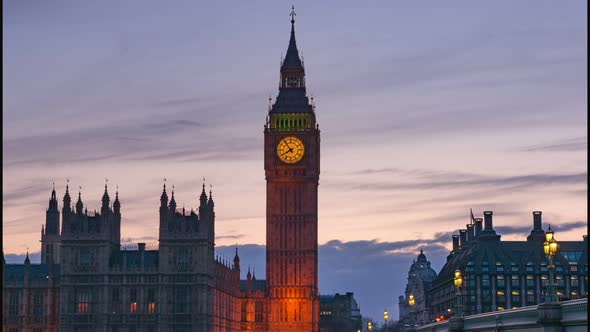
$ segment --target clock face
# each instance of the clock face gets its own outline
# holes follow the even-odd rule
[[[304,147],[303,142],[299,139],[295,137],[290,136],[282,139],[278,144],[277,149],[277,153],[280,159],[284,162],[288,164],[292,164],[297,162],[301,160],[304,154]]]

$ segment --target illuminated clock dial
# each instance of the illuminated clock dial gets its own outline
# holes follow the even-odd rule
[[[304,146],[303,142],[299,139],[295,137],[290,136],[284,138],[278,143],[277,150],[278,157],[284,162],[288,164],[292,164],[297,162],[301,160],[304,154]]]

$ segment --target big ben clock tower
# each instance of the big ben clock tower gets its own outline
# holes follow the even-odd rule
[[[269,302],[268,322],[270,331],[317,331],[319,316],[318,273],[318,196],[320,149],[320,134],[315,115],[315,109],[306,95],[304,66],[298,54],[294,31],[295,13],[291,11],[291,33],[287,53],[281,65],[279,91],[275,101],[270,107],[264,131],[264,163],[267,186],[266,195],[266,271]]]

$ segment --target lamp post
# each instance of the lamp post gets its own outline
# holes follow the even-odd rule
[[[413,310],[415,303],[414,295],[413,294],[409,294],[408,299],[408,304],[410,307],[410,328],[414,328],[415,323],[414,320],[414,310]]]
[[[554,258],[557,253],[558,249],[558,242],[555,240],[554,233],[549,225],[548,229],[545,234],[545,241],[543,246],[544,252],[548,259],[549,263],[548,267],[549,273],[547,296],[546,302],[559,302],[555,291],[554,276]]]
[[[388,313],[387,309],[385,307],[383,316],[384,320],[384,331],[387,331],[387,327]]]
[[[367,322],[367,327],[368,331],[372,331],[372,322],[370,321]]]
[[[456,295],[455,316],[456,317],[462,317],[462,313],[461,294],[461,288],[463,280],[461,273],[461,272],[458,268],[454,273],[454,283],[456,291],[455,293]]]

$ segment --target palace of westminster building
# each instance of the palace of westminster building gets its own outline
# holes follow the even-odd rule
[[[246,280],[240,280],[240,259],[237,251],[232,263],[215,259],[215,212],[212,194],[207,195],[204,186],[199,198],[198,211],[177,208],[173,190],[169,195],[165,186],[160,197],[159,218],[159,246],[155,250],[139,243],[136,250],[121,249],[121,219],[123,208],[117,191],[113,201],[105,184],[100,211],[89,212],[79,192],[74,204],[67,185],[60,212],[55,188],[51,194],[41,237],[41,264],[31,264],[28,255],[24,264],[3,264],[3,331],[238,331],[319,331],[318,255],[317,235],[320,134],[313,106],[306,95],[304,66],[297,49],[292,11],[290,42],[280,69],[279,93],[269,110],[264,127],[264,166],[267,185],[266,210],[266,280],[258,280],[248,271]]]

